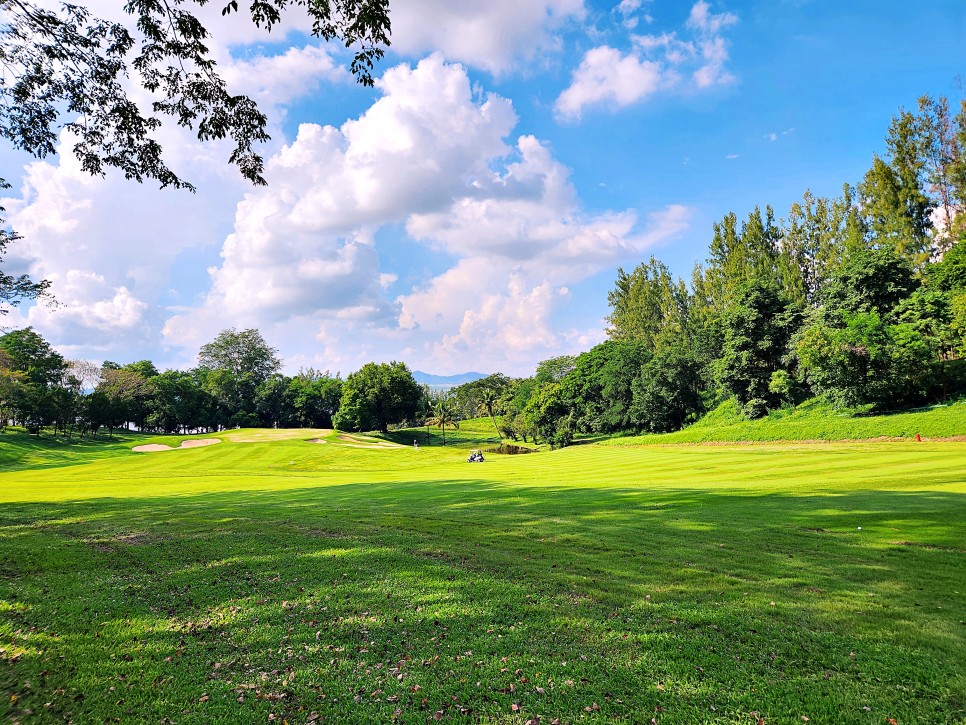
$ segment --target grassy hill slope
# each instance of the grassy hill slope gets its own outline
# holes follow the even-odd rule
[[[881,438],[914,438],[918,432],[923,438],[948,438],[966,435],[966,401],[918,411],[881,415],[856,416],[833,409],[815,400],[809,401],[793,409],[774,411],[762,419],[751,421],[742,416],[733,400],[728,400],[689,427],[673,433],[618,437],[607,441],[607,445],[626,445],[719,442],[854,440]]]

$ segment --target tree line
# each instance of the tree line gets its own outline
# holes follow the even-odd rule
[[[689,282],[674,277],[667,266],[654,257],[628,272],[621,268],[609,296],[608,340],[584,353],[542,361],[533,377],[515,380],[498,375],[454,389],[453,401],[464,415],[480,414],[480,401],[496,399],[487,409],[502,416],[498,428],[503,436],[540,439],[566,446],[576,433],[665,432],[681,428],[731,397],[748,419],[816,397],[832,405],[856,411],[893,410],[942,401],[966,392],[966,100],[954,115],[947,98],[922,97],[916,111],[899,111],[888,128],[885,156],[875,158],[858,186],[845,185],[837,198],[816,197],[809,191],[779,220],[770,206],[753,209],[743,220],[731,212],[714,225],[706,261],[695,266]]]
[[[83,360],[65,360],[35,330],[28,328],[0,335],[0,425],[12,421],[36,433],[47,427],[67,435],[88,433],[95,436],[99,430],[133,427],[143,431],[174,433],[247,426],[329,427],[340,402],[343,381],[338,377],[308,368],[291,377],[280,374],[281,362],[257,330],[225,330],[200,350],[197,367],[189,370],[168,370],[161,373],[149,359],[120,365],[110,360],[99,365]]]
[[[900,111],[888,128],[885,156],[875,158],[858,186],[844,185],[840,197],[817,197],[808,192],[779,220],[770,206],[757,207],[742,219],[730,212],[714,225],[706,261],[695,266],[689,282],[674,277],[667,266],[654,257],[628,272],[621,268],[609,294],[608,339],[585,353],[542,361],[531,378],[514,378],[498,373],[439,394],[417,384],[404,362],[369,363],[346,378],[310,369],[291,377],[280,374],[281,362],[257,330],[225,330],[200,350],[196,369],[159,372],[149,360],[130,363],[66,361],[30,327],[0,336],[0,422],[15,421],[37,432],[46,426],[69,434],[132,426],[145,431],[182,432],[240,426],[335,427],[345,430],[387,430],[393,425],[456,426],[461,418],[488,417],[498,437],[568,446],[576,434],[678,430],[730,397],[749,419],[816,397],[849,410],[893,410],[945,400],[966,392],[966,100],[954,116],[947,99],[923,97],[916,111]]]

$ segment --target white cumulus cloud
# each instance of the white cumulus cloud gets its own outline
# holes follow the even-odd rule
[[[632,48],[625,52],[607,45],[598,46],[587,51],[572,73],[570,83],[557,98],[555,108],[558,118],[571,121],[578,120],[587,107],[620,109],[639,102],[661,91],[701,90],[733,82],[736,78],[727,70],[728,42],[721,33],[739,20],[733,13],[711,13],[709,4],[700,0],[692,8],[684,28],[690,35],[682,40],[677,33],[632,36]],[[637,9],[633,2],[628,8]]]
[[[519,69],[558,49],[561,44],[557,32],[566,22],[583,18],[585,14],[583,0],[490,0],[484,3],[466,3],[447,0],[395,0],[392,5],[393,49],[404,54],[417,55],[426,52],[440,51],[448,58],[498,75]]]
[[[570,119],[579,118],[584,108],[593,105],[612,105],[618,108],[630,105],[657,91],[662,83],[663,67],[658,63],[643,59],[633,54],[625,54],[608,46],[599,46],[587,52],[574,72],[570,84],[557,99],[555,109],[560,116]]]
[[[212,284],[203,304],[170,317],[164,330],[170,344],[196,348],[227,325],[270,326],[282,351],[299,350],[296,362],[349,371],[369,359],[404,358],[416,367],[454,371],[470,366],[521,372],[562,347],[577,350],[600,330],[570,330],[556,318],[570,300],[569,287],[606,268],[635,259],[643,248],[673,237],[686,226],[691,210],[673,206],[641,222],[633,211],[584,213],[566,168],[539,139],[527,134],[508,142],[517,119],[509,100],[473,89],[465,69],[433,55],[412,67],[404,64],[388,70],[378,85],[383,94],[367,111],[338,128],[303,123],[296,139],[271,158],[267,166],[268,187],[250,191],[237,206],[233,232],[224,239],[221,264],[210,271]],[[422,245],[453,260],[449,267],[416,281],[383,266],[380,234],[395,228],[393,247]]]

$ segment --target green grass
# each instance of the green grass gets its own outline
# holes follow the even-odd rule
[[[95,439],[78,436],[68,437],[46,433],[40,436],[27,434],[22,428],[9,428],[0,434],[0,471],[54,466],[73,465],[101,459],[107,456],[116,455],[126,456],[130,454],[130,448],[144,441],[149,437],[136,433],[116,432],[114,436],[109,438],[104,433]]]
[[[30,454],[36,465],[0,473],[0,716],[11,722],[395,722],[567,722],[752,723],[804,723],[959,723],[966,721],[966,444],[958,442],[884,442],[746,446],[584,446],[526,456],[492,456],[482,465],[465,464],[465,448],[355,448],[333,433],[320,445],[293,438],[221,445],[153,454],[130,454],[116,442],[84,450],[87,461],[68,467],[54,444],[46,460],[39,444]],[[13,433],[2,444],[16,446],[24,439]]]
[[[918,432],[924,438],[946,438],[966,435],[966,400],[921,411],[881,415],[851,415],[828,407],[813,399],[793,409],[778,410],[759,420],[747,420],[740,414],[734,401],[730,399],[687,428],[671,433],[612,438],[607,443],[611,445],[633,445],[667,443],[858,440],[880,438],[914,438]]]

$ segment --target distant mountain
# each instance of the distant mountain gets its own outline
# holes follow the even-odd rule
[[[435,389],[446,389],[487,377],[487,374],[475,372],[468,372],[460,374],[447,376],[436,375],[414,370],[412,373],[415,380],[420,384],[426,384]]]

